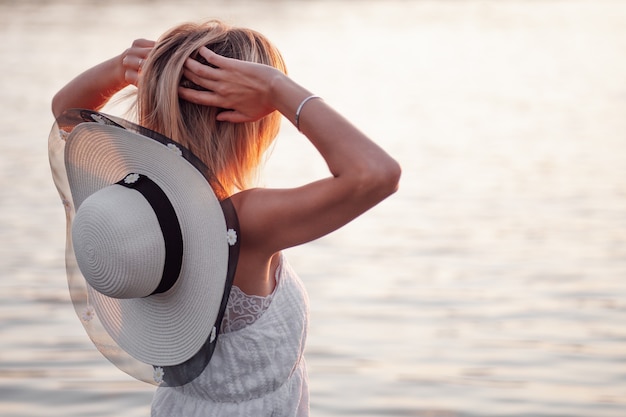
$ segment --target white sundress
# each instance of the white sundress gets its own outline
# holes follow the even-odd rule
[[[304,417],[309,415],[309,402],[306,366],[303,356],[308,324],[308,297],[302,283],[282,254],[276,273],[276,286],[273,293],[267,297],[248,296],[235,286],[231,291],[216,349],[208,366],[198,378],[186,385],[179,387],[160,387],[154,394],[151,417],[274,416],[285,416]]]

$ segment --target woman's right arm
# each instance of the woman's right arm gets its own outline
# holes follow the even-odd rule
[[[99,110],[105,105],[114,94],[131,84],[136,85],[138,80],[141,65],[154,45],[153,41],[141,39],[134,41],[132,46],[121,54],[99,64],[87,70],[79,75],[62,88],[54,97],[52,101],[52,111],[55,119],[66,110],[72,108],[81,108]]]
[[[326,162],[331,175],[327,178],[292,189],[254,189],[239,193],[236,197],[242,228],[247,246],[255,246],[267,256],[283,249],[310,241],[338,229],[397,190],[401,169],[397,162],[382,149],[322,100],[314,99],[305,103],[300,112],[299,128],[318,150]],[[205,48],[201,48],[200,53],[216,69],[189,59],[186,65],[185,76],[209,91],[180,89],[180,97],[198,104],[216,106],[233,110],[220,112],[218,118],[225,121],[240,122],[256,120],[277,110],[295,124],[295,114],[300,105],[311,93],[276,69],[259,64],[240,61],[220,56]]]

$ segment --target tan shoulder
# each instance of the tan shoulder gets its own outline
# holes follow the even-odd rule
[[[253,246],[258,246],[263,243],[259,241],[258,237],[260,226],[264,222],[263,207],[264,194],[267,190],[260,188],[253,188],[238,192],[230,197],[238,216],[242,238],[242,244],[248,247]]]

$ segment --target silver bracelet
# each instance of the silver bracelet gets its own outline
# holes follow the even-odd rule
[[[298,107],[295,114],[295,125],[299,132],[300,130],[299,121],[301,112],[304,106],[309,100],[316,99],[320,99],[322,98],[316,95],[310,95],[303,100]]]

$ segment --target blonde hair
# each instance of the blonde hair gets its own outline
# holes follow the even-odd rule
[[[202,89],[183,77],[182,72],[185,59],[192,57],[206,64],[205,60],[196,52],[204,45],[218,54],[231,58],[265,64],[276,68],[286,73],[284,62],[278,50],[261,34],[253,30],[229,26],[217,20],[212,20],[204,23],[185,23],[170,30],[158,41],[143,67],[138,89],[137,104],[138,118],[141,125],[167,136],[191,150],[210,170],[227,194],[246,189],[264,154],[278,133],[281,115],[276,111],[255,122],[239,123],[221,122],[216,119],[217,114],[224,109],[199,105],[180,99],[178,95],[179,85]]]

